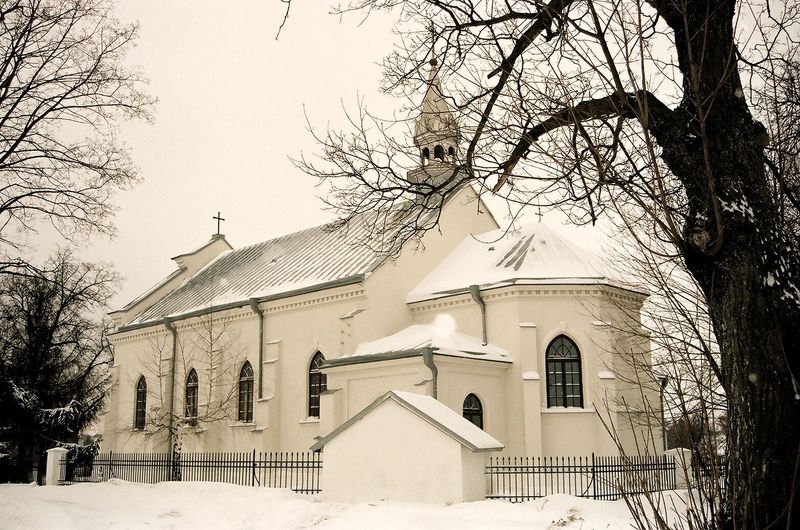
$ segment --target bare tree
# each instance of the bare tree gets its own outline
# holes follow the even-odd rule
[[[796,55],[800,8],[796,0],[785,2],[717,0],[536,0],[499,3],[473,0],[358,0],[339,11],[396,10],[401,46],[386,62],[386,89],[410,96],[422,84],[429,59],[438,58],[433,68],[447,79],[464,146],[446,179],[409,179],[406,172],[418,164],[415,150],[383,121],[362,110],[352,117],[353,131],[318,133],[323,162],[300,160],[303,169],[325,180],[345,223],[365,209],[378,209],[407,199],[418,208],[436,208],[455,188],[466,183],[506,198],[512,204],[561,208],[577,222],[590,222],[607,213],[630,227],[646,249],[664,242],[686,267],[705,305],[719,350],[718,377],[728,400],[728,434],[730,441],[729,493],[719,519],[721,527],[790,527],[800,514],[794,494],[800,460],[800,390],[797,383],[800,341],[800,250],[796,229],[797,195],[787,179],[792,166],[774,162],[768,131],[780,133],[760,106],[761,96],[774,91],[776,77]],[[401,237],[435,227],[436,216],[425,215],[409,230],[395,232]]]
[[[151,398],[146,413],[146,433],[151,436],[164,436],[166,446],[173,456],[173,480],[180,480],[180,458],[186,436],[200,436],[216,423],[236,418],[237,377],[236,367],[240,366],[244,353],[239,344],[237,334],[231,330],[224,320],[210,312],[188,326],[174,329],[174,359],[173,357],[173,334],[157,336],[151,339],[150,358],[144,359],[143,370],[148,376],[148,381],[155,381],[155,387],[148,387]]]
[[[708,311],[699,288],[668,242],[655,247],[653,240],[647,249],[630,242],[629,227],[622,227],[614,249],[610,249],[609,267],[625,277],[635,280],[639,288],[645,288],[650,294],[642,308],[640,321],[638,308],[628,308],[614,300],[614,306],[626,317],[607,323],[615,334],[624,339],[612,346],[611,358],[621,361],[621,367],[611,367],[621,384],[641,393],[638,399],[608,404],[610,408],[633,411],[629,420],[646,436],[662,439],[661,448],[683,448],[689,450],[691,457],[684,460],[682,452],[676,463],[680,472],[691,479],[694,494],[685,496],[682,506],[665,505],[659,493],[640,495],[641,487],[622,492],[640,528],[716,528],[724,526],[726,514],[722,509],[723,493],[727,492],[724,456],[729,448],[725,434],[728,402],[721,383],[720,352]],[[637,344],[650,355],[638,355]],[[654,521],[651,514],[658,510],[660,519]],[[609,429],[616,441],[620,432]],[[626,448],[619,443],[621,453]]]
[[[12,255],[24,242],[24,235],[36,231],[37,222],[49,222],[68,240],[91,233],[113,233],[111,200],[115,191],[126,188],[137,180],[136,170],[117,134],[117,125],[122,119],[148,119],[153,100],[142,91],[145,82],[137,70],[126,67],[123,61],[137,34],[137,25],[123,25],[113,18],[111,0],[1,0],[0,5],[0,250],[1,270],[11,271],[26,264]]]

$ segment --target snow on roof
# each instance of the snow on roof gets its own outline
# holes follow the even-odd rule
[[[377,399],[312,446],[311,450],[319,450],[329,441],[366,416],[372,411],[387,400],[392,400],[424,420],[439,430],[473,451],[489,451],[502,450],[504,445],[487,433],[439,401],[432,397],[405,391],[390,390]]]
[[[640,291],[610,274],[599,257],[571,242],[545,222],[526,224],[517,231],[496,230],[474,237],[470,235],[406,296],[409,303],[446,296],[467,291],[470,285],[479,285],[482,289],[515,284],[601,284],[605,283]]]
[[[420,350],[424,348],[432,348],[437,355],[442,355],[505,362],[512,362],[507,350],[493,344],[483,345],[481,339],[456,331],[453,326],[435,325],[412,325],[392,335],[378,339],[374,341],[360,343],[352,354],[339,357],[339,359],[353,359],[363,357],[377,356],[390,353]]]
[[[349,225],[336,228],[329,223],[239,249],[223,252],[195,275],[134,319],[128,325],[158,321],[168,316],[177,316],[205,309],[262,297],[275,296],[338,282],[359,281],[386,258],[363,243],[368,237],[370,216],[366,215]]]

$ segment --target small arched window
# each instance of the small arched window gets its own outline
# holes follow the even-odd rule
[[[238,421],[248,423],[253,422],[253,387],[254,381],[252,365],[246,361],[240,372],[239,381],[238,404]]]
[[[426,147],[422,149],[422,155],[423,161],[427,161],[430,157],[430,151],[428,147]]]
[[[320,418],[320,394],[327,389],[326,375],[320,370],[325,359],[321,352],[316,352],[311,361],[309,369],[308,380],[308,417]]]
[[[439,160],[443,160],[444,158],[444,150],[443,146],[439,145],[436,145],[434,149],[434,158]]]
[[[192,368],[187,376],[185,398],[185,416],[189,418],[196,418],[198,414],[198,390],[199,386],[198,377],[196,371]]]
[[[145,428],[146,414],[147,383],[144,376],[141,376],[138,381],[136,388],[136,396],[135,413],[134,428],[141,430]]]
[[[449,146],[451,147],[448,147],[448,156],[453,157],[454,157],[455,153],[455,150],[453,146]]]
[[[463,411],[462,413],[463,417],[478,427],[483,429],[483,412],[482,405],[479,398],[474,394],[470,393],[465,397],[463,404]]]
[[[560,335],[549,344],[546,351],[546,366],[548,407],[582,407],[582,381],[580,353],[576,344],[566,336]]]

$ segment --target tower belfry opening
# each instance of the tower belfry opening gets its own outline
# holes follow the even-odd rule
[[[413,182],[428,182],[435,184],[451,175],[457,159],[459,138],[459,128],[446,96],[441,86],[438,63],[437,59],[431,59],[430,64],[430,69],[427,89],[421,105],[421,113],[415,124],[414,136],[413,140],[419,151],[420,167],[409,172],[409,179]]]

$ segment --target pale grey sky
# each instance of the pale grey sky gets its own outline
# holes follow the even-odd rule
[[[224,2],[177,0],[117,0],[116,13],[122,22],[140,21],[140,37],[127,62],[140,66],[150,81],[149,92],[159,99],[154,124],[134,123],[122,125],[122,136],[141,171],[142,183],[116,197],[118,237],[112,241],[97,238],[79,249],[86,260],[111,262],[125,278],[112,306],[120,307],[175,269],[170,258],[204,244],[217,228],[212,218],[218,210],[226,220],[221,228],[231,245],[239,247],[326,222],[334,215],[323,210],[315,180],[296,169],[287,157],[318,151],[306,127],[304,109],[315,126],[325,127],[327,123],[342,123],[342,102],[352,109],[358,97],[363,97],[371,109],[387,117],[404,102],[379,94],[380,60],[391,51],[394,37],[389,16],[374,16],[364,22],[356,16],[341,20],[328,14],[330,4],[323,0],[294,0],[289,20],[278,41],[274,38],[283,15],[283,4],[277,1],[243,0]],[[33,241],[38,255],[48,254],[58,241],[45,231]]]
[[[127,62],[140,66],[150,81],[149,92],[158,98],[154,124],[132,123],[122,125],[122,137],[130,148],[144,180],[133,189],[116,196],[118,237],[112,241],[97,238],[79,249],[85,259],[112,262],[125,279],[114,306],[124,304],[174,269],[169,258],[205,243],[217,228],[212,218],[219,209],[226,220],[221,230],[236,248],[324,222],[331,218],[316,197],[315,180],[297,170],[287,157],[314,150],[304,116],[304,108],[314,123],[323,126],[331,119],[342,117],[342,102],[355,103],[357,92],[376,104],[389,98],[378,95],[379,61],[390,48],[393,38],[387,18],[376,17],[359,26],[358,18],[341,20],[328,14],[328,3],[317,0],[295,0],[290,19],[276,42],[283,3],[259,0],[224,2],[176,0],[117,0],[116,13],[122,22],[140,21],[140,37]],[[45,231],[31,241],[40,255],[49,253],[56,243],[54,236]]]

